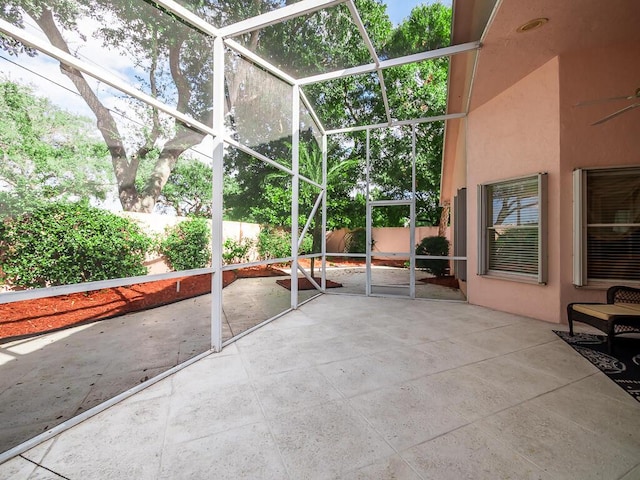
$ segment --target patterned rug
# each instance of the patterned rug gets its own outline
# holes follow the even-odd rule
[[[632,338],[616,337],[614,344],[614,354],[610,356],[607,352],[606,337],[602,335],[597,335],[582,333],[576,333],[572,338],[567,331],[553,331],[575,350],[588,360],[633,397],[640,402],[640,339]]]

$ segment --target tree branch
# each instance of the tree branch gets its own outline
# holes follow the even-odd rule
[[[111,113],[101,102],[91,88],[81,72],[61,63],[61,71],[70,79],[97,119],[97,126],[109,150],[119,191],[135,188],[134,184],[137,168],[132,168],[127,158],[123,142],[116,123]],[[43,8],[40,16],[34,19],[53,45],[67,53],[71,53],[54,20],[53,12],[49,9]]]

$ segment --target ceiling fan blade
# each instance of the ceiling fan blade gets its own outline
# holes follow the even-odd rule
[[[628,111],[640,106],[640,102],[628,106],[609,115],[591,124],[591,126],[593,126],[601,124],[606,122]]]
[[[579,107],[597,104],[609,102],[613,101],[626,100],[631,100],[639,97],[636,95],[630,95],[626,96],[613,97],[598,99],[579,102],[575,106]]]

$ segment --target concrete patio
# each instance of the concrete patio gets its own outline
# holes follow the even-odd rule
[[[324,295],[232,344],[218,354],[212,354],[63,433],[0,465],[1,479],[391,479],[640,479],[640,405],[551,332],[559,326],[462,303]]]

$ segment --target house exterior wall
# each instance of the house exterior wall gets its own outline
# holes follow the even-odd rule
[[[447,229],[447,237],[451,246],[451,254],[454,250],[453,227],[457,221],[464,221],[464,219],[457,219],[457,213],[454,208],[453,200],[458,192],[458,189],[467,187],[467,155],[466,139],[467,118],[450,121],[447,125],[447,131],[446,135],[453,139],[453,148],[449,148],[448,142],[445,145],[445,153],[451,161],[443,162],[443,168],[449,168],[450,172],[442,172],[443,177],[450,180],[451,184],[443,185],[443,190],[441,197],[446,199],[444,203],[450,207],[450,221],[451,227]],[[467,282],[459,279],[458,283],[463,294],[467,297]],[[460,277],[459,272],[455,271],[455,264],[453,273]],[[465,263],[461,263],[459,268],[465,268]]]
[[[559,60],[554,58],[502,93],[469,114],[467,121],[467,144],[468,230],[467,234],[468,276],[467,295],[470,303],[555,322],[559,322],[560,296],[560,171]],[[546,172],[548,176],[548,264],[548,285],[525,283],[493,277],[477,275],[478,257],[478,214],[477,185]]]
[[[466,186],[468,190],[468,273],[467,296],[470,303],[553,322],[566,323],[566,305],[571,302],[604,301],[606,287],[573,287],[573,169],[640,165],[640,108],[598,126],[590,126],[593,122],[629,104],[624,102],[611,102],[577,108],[576,103],[588,100],[633,94],[640,85],[640,45],[624,45],[611,47],[569,52],[553,59],[480,107],[470,112],[466,120],[466,129],[457,131],[457,140],[466,142],[466,149],[457,146],[448,159],[451,179],[447,194],[451,199],[458,188]],[[545,171],[548,175],[547,233],[548,247],[548,285],[537,285],[477,275],[478,255],[478,220],[477,185],[533,174]]]
[[[561,237],[560,241],[561,263],[561,317],[565,316],[564,307],[567,303],[579,301],[602,302],[605,297],[604,291],[606,287],[594,288],[589,287],[577,288],[572,285],[572,257],[573,253],[572,208],[573,196],[572,171],[577,168],[640,165],[640,107],[600,125],[591,127],[592,123],[630,104],[630,102],[608,102],[576,108],[577,103],[587,100],[613,97],[633,94],[640,85],[640,45],[626,45],[569,53],[560,57],[560,89],[561,187],[560,191],[561,217]]]

